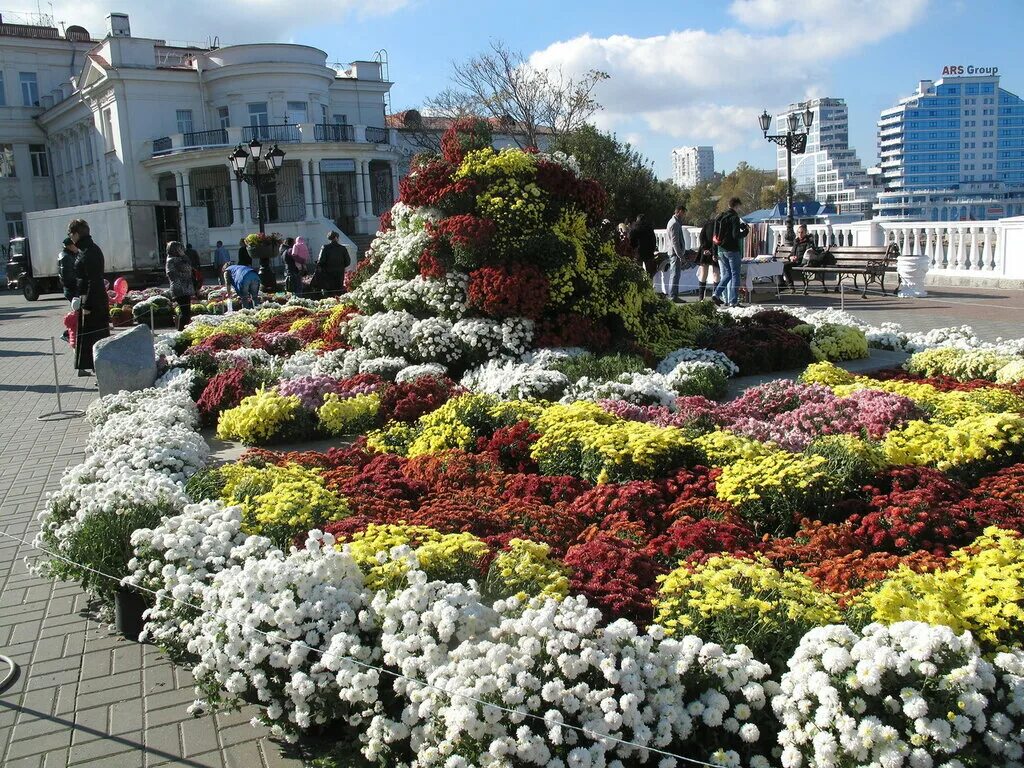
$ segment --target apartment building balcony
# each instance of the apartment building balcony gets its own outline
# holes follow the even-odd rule
[[[261,143],[296,144],[360,144],[397,150],[398,143],[397,130],[373,126],[341,124],[306,124],[279,124],[225,128],[174,134],[153,139],[150,155],[155,158],[192,151],[228,147],[258,139]]]

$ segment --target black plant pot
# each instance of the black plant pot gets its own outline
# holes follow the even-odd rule
[[[137,642],[143,630],[145,624],[143,614],[147,607],[145,599],[137,591],[122,586],[117,589],[114,602],[115,614],[115,628],[127,639]]]

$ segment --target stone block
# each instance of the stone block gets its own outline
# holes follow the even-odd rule
[[[98,389],[101,396],[122,391],[133,391],[151,387],[157,379],[157,372],[153,336],[149,328],[143,325],[137,325],[127,332],[101,340],[96,343],[94,350],[95,371]]]

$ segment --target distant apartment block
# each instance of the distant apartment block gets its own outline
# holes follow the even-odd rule
[[[673,182],[684,188],[692,188],[704,181],[708,180],[714,175],[714,151],[712,146],[691,146],[672,149]]]

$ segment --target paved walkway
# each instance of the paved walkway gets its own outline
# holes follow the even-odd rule
[[[769,306],[800,306],[818,308],[839,308],[843,302],[847,311],[874,325],[880,325],[884,322],[896,322],[909,331],[922,332],[937,327],[960,325],[970,325],[980,337],[988,341],[994,341],[998,338],[1024,338],[1024,291],[967,288],[929,287],[927,297],[920,299],[904,299],[872,293],[862,300],[859,293],[851,291],[846,293],[844,298],[833,293],[823,294],[819,288],[805,296],[799,291],[794,296],[786,290],[777,298],[772,294],[760,291],[755,295],[757,302]]]
[[[302,765],[299,760],[281,757],[277,745],[247,724],[254,711],[189,719],[184,712],[192,697],[190,673],[174,667],[151,646],[126,642],[84,614],[85,597],[76,585],[37,579],[28,573],[21,559],[34,553],[29,548],[0,537],[0,653],[12,657],[22,669],[13,686],[0,695],[0,766],[32,768],[79,765],[136,768],[167,765],[254,768]],[[0,520],[0,529],[30,541],[35,531],[35,514],[66,467],[82,460],[88,428],[82,419],[41,423],[36,416],[56,409],[49,338],[60,333],[64,302],[53,297],[30,304],[14,293],[0,293]],[[847,297],[846,308],[870,322],[896,321],[915,331],[944,325],[971,324],[984,339],[1024,336],[1024,292],[936,289],[928,300],[914,301],[883,297]],[[64,408],[85,408],[95,395],[91,379],[76,379],[69,351],[58,338],[59,369],[64,388]],[[784,296],[769,305],[839,306],[838,295]]]
[[[190,672],[173,666],[152,646],[128,642],[84,614],[86,598],[77,585],[36,578],[27,572],[22,558],[33,555],[32,549],[0,536],[0,654],[9,656],[21,667],[17,681],[0,695],[0,764],[6,768],[31,768],[87,765],[108,768],[149,768],[153,766],[214,766],[218,768],[267,768],[302,765],[301,761],[282,757],[277,745],[247,723],[256,710],[192,719],[185,712],[193,698]],[[82,418],[41,423],[36,416],[56,409],[49,336],[57,334],[58,364],[65,408],[85,408],[96,395],[91,379],[76,379],[70,350],[59,338],[65,303],[53,297],[29,304],[21,296],[2,291],[0,303],[0,530],[30,541],[36,532],[35,515],[67,466],[81,462],[88,429]],[[0,663],[0,677],[6,674],[6,665]]]

